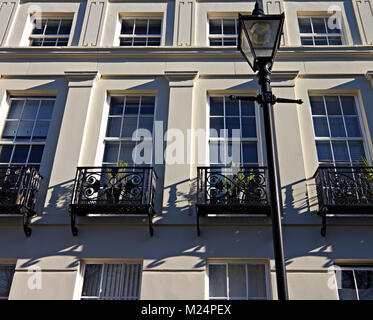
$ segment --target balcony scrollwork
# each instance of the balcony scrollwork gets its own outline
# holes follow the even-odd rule
[[[316,187],[319,209],[318,213],[323,219],[322,235],[325,236],[326,232],[326,217],[333,215],[354,215],[358,214],[367,215],[373,215],[373,167],[362,166],[350,167],[337,167],[332,166],[328,167],[319,167],[314,176]]]
[[[19,214],[23,215],[23,228],[26,236],[29,237],[31,234],[31,229],[29,226],[31,217],[37,214],[34,209],[42,177],[36,169],[31,167],[10,166],[8,167],[0,167],[0,214]]]
[[[71,222],[73,235],[77,235],[76,220],[76,216],[85,216],[91,214],[98,214],[102,215],[109,214],[146,215],[149,217],[149,225],[151,236],[153,233],[152,222],[152,218],[154,214],[154,195],[157,177],[154,169],[150,167],[81,167],[77,169],[72,201],[70,206]]]
[[[243,166],[239,167],[199,167],[197,174],[197,226],[198,234],[200,234],[199,221],[199,217],[213,214],[217,215],[221,214],[234,215],[247,214],[256,215],[254,214],[266,215],[270,214],[269,195],[267,181],[267,168],[263,167],[252,167]]]

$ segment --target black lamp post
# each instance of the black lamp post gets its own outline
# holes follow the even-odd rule
[[[263,107],[265,137],[268,167],[268,183],[270,186],[270,195],[274,253],[275,259],[278,299],[283,301],[288,299],[286,275],[283,246],[281,220],[282,203],[281,196],[281,187],[279,181],[279,176],[275,132],[275,127],[273,115],[273,104],[280,102],[296,103],[301,104],[303,100],[296,100],[280,98],[276,98],[272,93],[270,84],[271,80],[271,70],[280,42],[284,19],[284,13],[277,15],[265,15],[263,11],[256,2],[252,15],[239,15],[239,23],[238,48],[252,68],[254,72],[258,71],[259,83],[261,87],[261,93],[255,97],[239,97],[231,96],[231,99],[236,99],[256,101]]]

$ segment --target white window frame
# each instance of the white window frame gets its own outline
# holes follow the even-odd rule
[[[117,264],[122,264],[122,271],[123,271],[123,265],[126,264],[133,264],[140,265],[139,289],[139,297],[105,297],[103,300],[113,299],[122,300],[140,300],[141,296],[142,279],[143,271],[143,260],[122,260],[118,261],[114,260],[97,261],[99,260],[86,261],[82,262],[80,275],[78,281],[78,285],[76,286],[79,291],[79,295],[77,294],[79,300],[85,299],[83,300],[102,300],[100,295],[101,295],[102,285],[103,279],[104,265]],[[100,292],[98,297],[92,296],[82,296],[84,284],[85,268],[87,264],[99,264],[103,265],[101,272],[100,288]],[[123,276],[123,272],[122,272],[121,277],[121,281],[120,285],[122,289],[124,282]]]
[[[8,145],[12,146],[23,145],[34,146],[32,145],[43,146],[45,147],[48,136],[46,137],[44,141],[36,141],[34,142],[30,140],[28,141],[16,141],[15,138],[12,140],[7,140],[2,138],[5,127],[6,120],[8,119],[8,115],[10,111],[11,107],[11,100],[54,100],[54,103],[51,118],[48,122],[49,122],[48,135],[50,129],[53,117],[53,113],[55,109],[56,97],[54,96],[31,96],[33,95],[27,96],[28,95],[22,96],[10,96],[10,94],[7,98],[7,111],[2,115],[4,115],[1,120],[0,129],[0,145]],[[29,159],[31,149],[30,147],[27,159]],[[11,160],[13,155],[15,148],[13,148],[12,154],[10,158]],[[36,121],[34,122],[33,132],[35,129],[35,125]],[[8,167],[12,165],[12,163],[8,163]],[[18,130],[19,123],[16,129]],[[40,168],[41,163],[40,161],[39,166]],[[40,103],[39,106],[40,108]],[[23,107],[24,109],[24,104]],[[23,108],[22,111],[23,113]],[[46,121],[48,120],[43,120]]]
[[[118,41],[117,45],[123,47],[142,47],[140,46],[134,46],[134,39],[137,38],[147,38],[145,47],[159,47],[163,45],[163,36],[164,20],[163,16],[149,16],[143,15],[145,16],[120,16],[119,20]],[[136,25],[136,20],[147,20],[147,34],[149,30],[149,21],[152,20],[161,20],[161,29],[159,35],[151,34],[150,35],[146,34],[138,35],[134,33],[134,32]],[[124,20],[134,20],[133,34],[121,34],[121,32],[122,24]],[[160,42],[159,46],[148,46],[148,39],[150,38],[160,38]],[[132,45],[130,46],[121,46],[119,41],[123,38],[132,38]]]
[[[207,19],[207,45],[210,47],[220,48],[223,47],[237,47],[238,41],[239,24],[238,23],[238,15],[234,16],[209,16]],[[234,34],[224,34],[223,31],[223,21],[224,19],[231,20],[235,20],[235,27],[236,33]],[[211,34],[210,31],[210,20],[221,20],[221,29],[222,33],[220,34]],[[236,39],[236,45],[231,45],[227,46],[223,45],[224,39],[232,38],[235,37]],[[222,41],[222,45],[220,46],[216,46],[210,45],[210,39],[221,39]]]
[[[341,266],[338,265],[337,268],[334,268],[334,274],[337,284],[336,272],[339,271],[352,271],[353,273],[355,289],[355,293],[357,298],[356,300],[360,300],[356,280],[355,274],[355,270],[364,271],[373,271],[373,265],[370,267],[362,267],[356,266],[356,267],[352,265],[350,266],[345,265]],[[340,301],[339,290],[337,289],[338,297]]]
[[[8,262],[0,261],[0,267],[3,266],[14,266],[14,272],[12,282],[10,287],[10,291],[11,289],[13,284],[15,272],[16,272],[16,262]],[[1,297],[0,295],[0,300],[8,300],[9,298],[9,294],[8,297]]]
[[[155,144],[154,146],[155,125],[157,110],[157,105],[158,95],[155,93],[135,93],[127,92],[122,94],[112,94],[108,93],[104,110],[105,117],[103,117],[102,125],[100,134],[102,143],[98,148],[96,155],[96,159],[95,163],[99,165],[103,165],[104,161],[103,162],[106,142],[116,142],[118,143],[123,142],[140,142],[147,141],[152,143],[152,152],[150,162],[149,164],[128,164],[131,166],[140,166],[153,165],[154,159],[154,152]],[[142,139],[138,138],[133,139],[132,137],[106,137],[106,133],[108,124],[110,108],[111,98],[114,97],[126,97],[128,96],[149,96],[155,98],[154,109],[152,135],[151,139],[147,138]],[[118,152],[118,160],[120,155],[120,149]],[[137,120],[139,122],[139,114]],[[139,124],[137,121],[137,129]],[[122,129],[121,126],[120,133]]]
[[[207,165],[210,166],[210,142],[222,142],[226,141],[228,142],[233,141],[241,143],[241,158],[242,156],[242,142],[256,142],[257,144],[258,166],[264,166],[264,158],[262,140],[262,127],[263,129],[262,123],[261,110],[259,104],[256,102],[254,102],[255,106],[256,133],[256,138],[242,138],[241,136],[239,140],[230,138],[214,137],[210,137],[210,97],[224,97],[224,120],[225,118],[225,100],[229,97],[230,93],[229,92],[225,94],[208,94],[207,99],[207,104],[206,108],[207,112],[206,123],[207,132],[206,137],[207,139],[206,143],[207,147],[206,157]],[[255,94],[244,94],[240,96],[252,96]],[[241,113],[239,114],[240,122],[242,121]],[[241,106],[239,111],[241,112]],[[240,165],[244,165],[241,162]]]
[[[318,94],[314,94],[309,94],[309,108],[310,112],[313,131],[314,139],[316,154],[316,158],[319,165],[324,163],[319,161],[317,151],[316,142],[318,141],[322,142],[341,141],[362,141],[366,158],[371,163],[371,155],[368,146],[368,142],[365,125],[364,126],[361,110],[360,104],[358,98],[356,94],[349,94],[343,93],[339,94],[333,93],[322,93]],[[354,97],[355,106],[357,111],[357,115],[359,119],[359,123],[362,135],[362,138],[352,137],[353,138],[347,137],[347,132],[345,137],[316,137],[315,133],[315,129],[313,120],[314,116],[312,112],[311,101],[312,96],[323,96],[324,108],[325,106],[325,96],[337,96],[339,99],[339,103],[341,103],[340,97],[346,96],[350,97]],[[327,113],[327,109],[325,108],[327,122],[329,131],[330,132],[329,118]],[[333,161],[333,165],[337,164],[336,163],[333,150],[331,146],[331,150]],[[348,154],[349,154],[350,164],[352,164],[350,150],[347,142]],[[343,117],[343,121],[345,121],[344,116]]]
[[[298,15],[297,17],[297,21],[300,38],[299,38],[301,46],[320,46],[324,47],[331,46],[339,46],[346,45],[346,40],[344,32],[344,28],[341,20],[341,27],[340,31],[342,31],[338,34],[334,33],[316,33],[314,32],[314,28],[312,20],[312,18],[317,19],[323,18],[326,30],[327,31],[328,29],[326,20],[331,16],[325,15]],[[299,23],[299,19],[310,19],[310,21],[312,33],[302,33],[300,32]],[[329,42],[329,37],[334,37],[332,38],[340,37],[341,39],[341,45],[330,45]],[[325,37],[327,40],[327,45],[319,45],[315,44],[315,36],[316,38],[321,37]],[[303,37],[313,38],[312,39],[313,44],[311,45],[303,45],[301,42],[301,38]]]
[[[265,261],[256,261],[240,260],[216,259],[212,259],[207,261],[206,265],[205,280],[205,300],[265,300],[271,300],[271,276],[270,272],[269,263]],[[234,264],[257,265],[264,265],[264,270],[266,293],[266,298],[260,297],[248,297],[232,298],[234,299],[229,298],[229,287],[228,268],[227,266]],[[210,298],[209,293],[209,265],[213,264],[223,265],[222,264],[226,265],[227,297],[216,297]],[[249,289],[247,273],[247,268],[245,268],[246,272],[246,288]]]
[[[31,25],[29,34],[28,39],[28,46],[31,47],[44,47],[42,46],[32,46],[31,43],[33,39],[46,39],[50,38],[63,39],[68,39],[66,47],[71,45],[73,31],[73,27],[75,26],[74,20],[75,16],[74,14],[71,15],[47,15],[43,16],[35,15],[30,17],[30,23]],[[36,19],[43,20],[60,20],[58,30],[59,30],[61,24],[61,20],[71,20],[71,26],[69,35],[46,35],[44,34],[45,30],[44,28],[43,34],[32,34],[34,22]],[[58,47],[58,45],[55,45],[51,47]]]

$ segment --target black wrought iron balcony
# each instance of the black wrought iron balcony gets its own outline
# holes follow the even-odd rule
[[[154,214],[154,195],[157,176],[154,169],[150,167],[78,167],[76,175],[71,206],[70,207],[71,223],[73,235],[77,235],[76,220],[76,216],[85,216],[93,214],[106,215],[147,215],[149,219],[149,225],[151,236],[153,233],[152,222],[152,218]]]
[[[197,228],[198,234],[200,234],[199,221],[199,216],[218,215],[270,215],[270,208],[269,195],[267,181],[267,167],[250,167],[246,166],[236,167],[213,167],[201,167],[197,168]]]
[[[319,209],[318,213],[323,219],[322,235],[325,236],[326,230],[326,217],[334,215],[354,215],[358,214],[365,215],[373,215],[373,167],[362,166],[346,167],[339,167],[330,166],[326,167],[319,167],[314,175],[316,187]]]
[[[23,225],[26,236],[31,236],[31,231],[29,225],[31,217],[35,215],[36,213],[34,209],[40,184],[42,177],[35,168],[15,166],[11,166],[7,167],[0,167],[0,214],[23,214]]]

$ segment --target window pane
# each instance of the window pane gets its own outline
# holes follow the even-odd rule
[[[344,115],[357,115],[355,103],[354,97],[340,97],[341,102]]]
[[[133,134],[134,132],[137,128],[137,117],[126,117],[123,119],[123,123],[121,137],[133,137]]]
[[[120,117],[109,117],[108,122],[108,124],[106,134],[107,137],[119,137],[120,135],[121,122],[122,118]]]
[[[122,264],[106,264],[104,267],[103,277],[102,282],[102,289],[101,296],[104,297],[119,297],[120,295],[120,289],[122,270]]]
[[[121,144],[119,160],[121,160],[128,164],[132,164],[136,162],[134,158],[133,160],[133,149],[135,148],[136,144],[135,142],[122,142]]]
[[[30,45],[33,46],[42,46],[43,44],[43,39],[32,39]]]
[[[23,106],[25,102],[24,100],[11,100],[11,106],[8,115],[7,119],[20,119],[23,107]]]
[[[135,28],[135,34],[147,34],[147,20],[140,19],[136,19]]]
[[[34,131],[33,134],[33,141],[40,140],[45,140],[47,136],[49,127],[49,121],[37,121],[35,125]]]
[[[141,97],[141,105],[140,114],[145,115],[154,115],[155,97],[148,97],[145,96]]]
[[[219,115],[223,116],[224,114],[224,112],[223,97],[210,97],[210,115]]]
[[[109,115],[121,115],[123,114],[124,98],[122,97],[111,97],[110,106]]]
[[[239,101],[237,100],[232,100],[228,98],[226,98],[225,101],[225,115],[228,116],[239,116]]]
[[[325,115],[325,109],[324,104],[323,97],[312,96],[311,98],[310,96],[310,100],[312,112],[313,115]]]
[[[4,130],[2,136],[5,139],[12,139],[15,137],[19,121],[6,121],[5,123]]]
[[[135,38],[134,40],[134,44],[132,45],[137,46],[146,46],[146,44],[147,38],[143,37],[144,38]]]
[[[40,163],[41,161],[42,156],[43,152],[44,146],[40,145],[33,145],[31,148],[30,154],[28,162],[31,163]]]
[[[317,152],[318,156],[318,160],[321,162],[329,162],[333,161],[330,145],[330,143],[328,142],[316,142]]]
[[[238,117],[228,117],[230,118],[226,118],[226,128],[228,131],[228,136],[231,137],[235,137],[239,138],[241,134],[240,133],[240,118]]]
[[[255,142],[244,142],[246,143],[242,143],[242,152],[243,150],[242,162],[245,164],[257,164],[258,162],[257,147],[257,143]]]
[[[341,32],[340,24],[338,22],[337,18],[332,19],[329,17],[326,22],[327,28],[328,33],[336,34],[340,34]]]
[[[153,117],[140,117],[139,122],[139,129],[144,129],[148,130],[152,135],[153,129]]]
[[[265,298],[266,296],[266,288],[265,271],[265,267],[262,265],[247,265],[248,283],[248,293],[249,297],[256,297]]]
[[[22,119],[27,120],[32,120],[36,119],[36,117],[40,101],[41,100],[27,100],[23,111],[22,118]]]
[[[248,118],[244,117],[241,119],[242,123],[242,137],[246,138],[249,137],[256,137],[256,120],[254,117],[250,117]]]
[[[304,45],[313,45],[313,38],[311,37],[301,37],[301,44]]]
[[[0,145],[0,163],[9,163],[11,156],[13,148],[13,146],[5,145]]]
[[[312,18],[313,27],[314,31],[314,33],[326,33],[325,24],[324,22],[324,18]]]
[[[140,97],[132,97],[130,96],[126,98],[125,113],[125,115],[137,115],[138,113],[139,105],[140,101]]]
[[[209,151],[210,151],[209,155],[210,159],[210,163],[215,164],[219,164],[223,163],[224,155],[223,153],[222,155],[223,149],[223,144],[215,142],[210,142],[209,147]]]
[[[235,20],[233,19],[223,19],[223,33],[226,34],[236,34],[235,24]]]
[[[38,119],[47,120],[51,119],[52,117],[53,108],[54,104],[54,100],[42,100],[41,103],[38,114]]]
[[[332,144],[335,161],[344,162],[348,162],[350,161],[347,147],[347,143],[343,141],[344,142],[337,142],[333,141]]]
[[[53,35],[57,34],[59,24],[60,20],[56,20],[48,19],[47,24],[47,26],[45,32],[46,35]]]
[[[106,143],[105,148],[103,162],[117,163],[118,159],[119,143]]]
[[[33,29],[32,34],[43,34],[45,25],[46,24],[46,20],[35,19],[33,22]]]
[[[342,273],[341,278],[341,288],[338,289],[339,296],[340,300],[355,300],[357,299],[356,292],[353,275],[353,272],[348,270],[338,271],[337,269],[336,273],[336,277],[340,277],[340,272]]]
[[[72,22],[71,20],[62,20],[61,23],[59,31],[60,36],[61,35],[69,35],[70,33]]]
[[[141,265],[139,264],[124,264],[123,267],[123,282],[124,280],[123,287],[123,292],[122,296],[132,298],[130,297],[137,299],[140,297],[140,287]]]
[[[34,122],[32,121],[20,121],[17,133],[17,140],[25,140],[23,139],[29,140],[31,136],[34,124]]]
[[[255,103],[253,101],[249,101],[241,100],[241,115],[244,116],[255,116]]]
[[[349,141],[349,147],[351,156],[351,160],[354,162],[360,162],[360,164],[363,160],[363,158],[366,158],[363,143],[362,141]]]
[[[224,118],[222,117],[211,117],[210,120],[210,136],[213,137],[224,136],[224,133],[222,133],[219,131],[224,129]]]
[[[316,137],[329,137],[329,131],[326,117],[314,117],[313,119],[315,134]]]
[[[212,297],[227,297],[227,291],[226,270],[226,266],[224,265],[211,264],[210,266],[209,264],[209,296]]]
[[[210,46],[222,46],[222,39],[210,39]]]
[[[316,45],[328,45],[327,38],[328,37],[314,37],[315,46]]]
[[[210,19],[209,22],[210,30],[210,34],[222,34],[222,29],[221,20],[219,19]]]
[[[329,121],[331,133],[332,138],[333,137],[345,137],[346,135],[344,126],[343,119],[342,117],[329,117]]]
[[[340,37],[328,37],[329,45],[342,45],[342,42]]]
[[[133,34],[134,20],[123,20],[122,23],[121,34]]]
[[[132,46],[133,38],[121,38],[120,41],[120,46]]]
[[[358,288],[359,300],[373,300],[373,271],[371,270],[355,270],[354,273],[355,273],[356,283]]]
[[[29,146],[17,145],[15,147],[11,163],[26,163],[29,150]]]
[[[84,280],[83,287],[82,296],[88,296],[97,297],[99,296],[100,284],[101,280],[102,268],[103,265],[99,264],[87,264],[85,267]]]
[[[0,297],[4,298],[8,298],[10,290],[15,270],[15,266],[13,265],[0,265]]]
[[[237,46],[237,39],[235,38],[224,38],[223,41],[223,45],[226,46]]]
[[[44,39],[43,42],[43,46],[56,46],[57,38],[47,38],[49,39]]]
[[[150,21],[149,19],[149,30],[148,34],[160,34],[161,32],[161,20],[155,20],[151,19]]]
[[[246,298],[247,293],[246,282],[246,268],[244,264],[230,264],[228,267],[229,292],[229,297],[233,297]]]
[[[341,110],[339,100],[339,98],[334,96],[326,96],[325,99],[328,115],[341,115]]]
[[[160,38],[156,37],[158,38],[148,38],[147,45],[150,46],[160,46]]]
[[[312,33],[311,25],[310,23],[310,19],[308,18],[299,18],[298,21],[300,33]]]
[[[345,117],[345,121],[346,125],[347,133],[349,137],[360,137],[362,136],[360,128],[359,119],[358,117]]]
[[[66,38],[59,38],[57,41],[57,46],[67,46],[68,44],[68,39]]]

